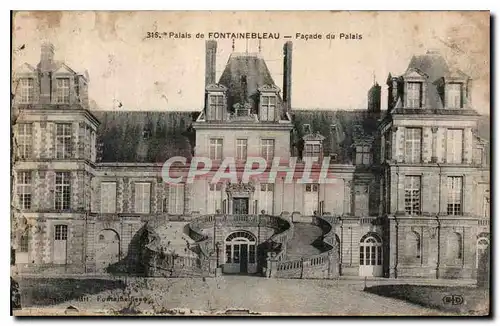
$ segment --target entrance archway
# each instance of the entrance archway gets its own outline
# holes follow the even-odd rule
[[[95,248],[96,262],[96,270],[99,272],[106,272],[107,267],[113,264],[118,262],[120,258],[120,238],[117,232],[113,230],[109,229],[104,229],[99,232],[97,236]]]
[[[225,240],[225,263],[223,269],[224,273],[234,273],[249,274],[257,272],[257,261],[256,238],[252,233],[245,231],[238,231],[230,234]]]
[[[382,242],[380,237],[375,233],[369,233],[361,238],[360,243],[359,251],[360,255],[360,261],[359,272],[360,276],[364,276],[373,277],[383,276],[382,261]]]

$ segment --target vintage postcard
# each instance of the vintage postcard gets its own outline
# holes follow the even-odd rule
[[[146,12],[79,11],[39,12],[12,12],[11,201],[11,290],[13,316],[86,315],[246,315],[402,316],[407,315],[486,316],[490,315],[490,12],[284,12]]]

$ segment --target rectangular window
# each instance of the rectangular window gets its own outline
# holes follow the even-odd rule
[[[247,158],[247,139],[237,139],[236,158],[238,160],[245,161]]]
[[[458,164],[462,163],[463,141],[463,129],[447,129],[446,138],[447,136],[446,155],[446,159],[447,163],[451,163]]]
[[[68,104],[69,102],[70,79],[68,78],[57,78],[56,83],[57,83],[56,96],[56,103],[63,104]]]
[[[145,214],[150,213],[151,199],[150,200],[151,188],[151,183],[135,183],[135,212],[137,213],[141,213]]]
[[[419,163],[421,160],[421,148],[422,130],[419,128],[405,128],[405,163]]]
[[[384,151],[385,159],[387,160],[391,160],[392,158],[392,136],[391,132],[387,132],[385,135],[385,144],[384,148],[385,152]]]
[[[29,237],[28,232],[24,232],[21,236],[19,245],[19,252],[28,252],[29,250]]]
[[[266,214],[272,215],[273,213],[274,190],[274,184],[266,183],[261,183],[260,185],[259,200],[259,209],[258,214],[262,213],[263,210],[265,215]]]
[[[20,159],[27,159],[31,157],[32,153],[32,124],[26,123],[22,123],[17,125],[17,133],[18,155]]]
[[[222,184],[218,183],[216,184],[209,184],[208,205],[208,212],[209,214],[218,213],[216,212],[222,213],[222,199],[223,195],[222,190]]]
[[[264,121],[274,121],[275,119],[276,103],[276,96],[272,95],[273,96],[263,96],[261,97],[262,101],[261,106],[261,120]]]
[[[371,155],[370,146],[356,146],[356,165],[370,165],[372,162],[372,157]]]
[[[102,183],[101,184],[101,212],[104,213],[115,213],[116,211],[116,182],[104,182]]]
[[[171,184],[173,185],[169,185],[169,214],[178,215],[183,214],[184,210],[184,185],[175,185]]]
[[[71,147],[72,137],[72,124],[68,123],[62,124],[56,124],[56,159],[65,159],[71,157],[71,153],[72,145]]]
[[[450,83],[446,85],[446,104],[447,108],[452,109],[458,109],[462,108],[462,84],[460,83]]]
[[[224,106],[224,99],[223,95],[210,95],[209,98],[210,116],[212,120],[222,120],[223,116]]]
[[[462,177],[448,177],[447,180],[448,197],[447,204],[447,215],[461,215],[462,209]]]
[[[262,139],[261,142],[261,152],[262,156],[265,160],[269,161],[273,160],[274,156],[274,140],[272,139]]]
[[[20,209],[27,210],[31,209],[32,195],[32,176],[30,171],[17,172],[17,188],[18,200]]]
[[[407,85],[407,107],[410,108],[420,108],[421,106],[422,87],[422,83],[418,82],[408,82]]]
[[[209,158],[212,160],[222,160],[223,143],[223,139],[221,138],[212,138],[210,139],[209,152]]]
[[[34,80],[31,78],[24,78],[20,80],[21,94],[21,98],[20,102],[26,104],[31,103],[33,102],[34,94]]]
[[[421,211],[421,176],[405,176],[405,210],[407,214],[412,215],[420,215]]]
[[[320,157],[321,149],[321,145],[319,144],[306,144],[305,146],[305,150],[304,157],[309,157],[318,158]]]
[[[66,225],[56,225],[55,228],[55,235],[54,239],[57,240],[67,240],[68,236],[68,226]]]
[[[71,183],[70,172],[56,172],[55,179],[56,180],[55,185],[55,210],[66,210],[70,208],[71,195],[70,197]]]

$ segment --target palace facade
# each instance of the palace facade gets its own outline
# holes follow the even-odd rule
[[[352,111],[328,110],[301,110],[292,106],[292,42],[285,43],[283,50],[283,91],[277,87],[260,53],[231,53],[220,79],[216,79],[217,42],[206,41],[205,107],[199,112],[138,112],[89,110],[88,74],[76,72],[54,58],[54,46],[47,44],[42,45],[40,61],[36,67],[26,63],[15,73],[12,117],[13,149],[12,244],[19,273],[94,273],[119,272],[155,276],[196,275],[224,273],[260,273],[269,277],[316,277],[329,278],[345,275],[384,277],[475,278],[478,270],[487,260],[490,237],[489,219],[490,214],[489,120],[475,112],[471,102],[472,79],[459,70],[451,69],[440,54],[431,52],[413,57],[405,72],[387,77],[388,109],[381,111],[381,86],[375,84],[368,92],[367,109]],[[175,156],[185,157],[188,163],[194,158],[206,157],[217,167],[228,157],[233,158],[237,170],[241,172],[250,157],[260,157],[266,161],[264,172],[243,183],[238,172],[236,180],[213,183],[211,173],[190,183],[167,184],[162,177],[163,162]],[[280,175],[271,183],[267,182],[274,158],[286,163],[296,160],[295,171],[310,170],[313,176],[318,175],[326,158],[329,183],[313,178],[306,183],[298,172],[289,180]],[[323,231],[316,245],[318,252],[292,256],[290,249],[311,223]],[[173,174],[185,174],[186,166],[174,165]]]

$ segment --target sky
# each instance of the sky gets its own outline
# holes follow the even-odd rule
[[[63,61],[78,73],[87,70],[90,76],[89,92],[93,109],[116,109],[119,102],[124,110],[202,110],[204,97],[205,43],[209,32],[234,32],[281,33],[278,40],[261,40],[261,52],[278,87],[282,88],[283,61],[282,48],[285,42],[284,35],[291,35],[293,44],[292,91],[292,109],[366,109],[368,89],[376,82],[382,86],[382,109],[387,108],[387,88],[385,84],[388,74],[399,75],[405,72],[412,55],[425,54],[428,50],[439,51],[453,68],[460,69],[473,79],[472,101],[474,109],[483,114],[489,114],[490,81],[489,12],[236,12],[68,12],[17,12],[13,21],[13,69],[26,62],[35,65],[39,62],[41,42],[52,42],[55,47],[55,59]],[[219,39],[217,55],[217,80],[221,74],[232,50],[232,39]],[[259,42],[255,40],[235,40],[235,52],[258,52]],[[147,39],[147,32],[189,33],[193,36],[188,39],[175,38]],[[296,38],[296,33],[307,34],[322,34],[323,40]],[[340,33],[361,35],[362,39],[339,39]],[[337,35],[335,40],[326,39],[327,34]],[[205,38],[196,38],[197,33],[205,33]]]

